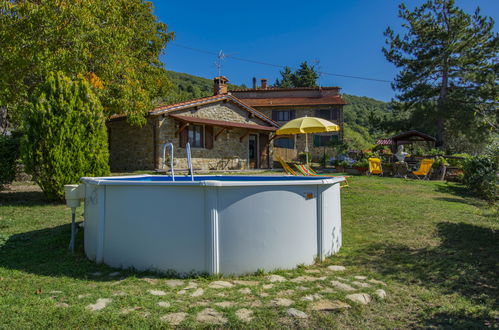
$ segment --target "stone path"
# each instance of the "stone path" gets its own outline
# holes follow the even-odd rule
[[[148,292],[152,295],[158,296],[162,296],[166,295],[166,292],[159,290],[149,290]]]
[[[95,304],[91,304],[87,306],[87,310],[88,309],[91,311],[98,311],[103,309],[113,300],[109,298],[98,298]]]
[[[292,316],[293,317],[303,319],[308,318],[308,315],[305,313],[301,311],[294,308],[291,308],[286,311],[288,315]]]
[[[331,284],[335,287],[341,290],[346,291],[355,291],[356,289],[349,285],[338,281],[331,281]]]
[[[184,285],[184,281],[180,280],[176,280],[174,279],[172,280],[166,280],[165,283],[167,286],[174,288],[173,287],[181,286]]]
[[[379,289],[375,291],[375,295],[380,299],[384,299],[386,297],[386,293],[385,290],[381,289]]]
[[[346,296],[346,298],[354,302],[365,305],[369,304],[372,300],[372,298],[369,294],[363,293],[357,293],[355,294],[351,294]]]
[[[158,306],[166,308],[170,307],[171,304],[169,302],[161,301],[159,303],[158,301]]]
[[[161,317],[160,320],[163,321],[167,322],[173,325],[177,325],[181,323],[186,318],[188,314],[183,312],[178,312],[180,313],[173,313],[167,314]]]
[[[270,275],[265,278],[270,282],[284,282],[288,280],[284,277],[279,275]]]
[[[295,272],[280,273],[286,276],[271,274],[257,280],[249,279],[224,279],[209,281],[202,279],[163,279],[155,277],[138,277],[152,289],[144,290],[153,297],[149,296],[149,300],[166,311],[173,307],[177,311],[161,315],[160,320],[174,326],[178,326],[190,316],[190,320],[194,320],[206,326],[220,326],[229,322],[226,314],[234,310],[235,316],[239,321],[250,323],[255,317],[255,312],[268,308],[275,310],[280,313],[283,325],[294,326],[301,324],[318,312],[330,312],[349,309],[351,303],[366,305],[372,302],[374,298],[381,300],[386,299],[387,293],[379,286],[387,286],[384,282],[362,275],[340,274],[344,277],[336,276],[337,272],[346,272],[346,267],[338,265],[333,265],[326,267],[315,266],[310,269],[304,269],[300,275]],[[109,298],[99,298],[95,303],[85,306],[89,311],[99,311],[105,309],[113,300]],[[141,306],[130,307],[121,309],[122,315],[134,312],[143,317],[151,317],[151,312]],[[63,291],[51,291],[56,307],[64,308],[69,306],[62,297]],[[127,284],[126,291],[115,291],[111,293],[114,297],[135,296]],[[121,272],[113,272],[106,275],[110,278],[120,276]],[[164,297],[175,293],[179,296],[174,301]],[[90,292],[76,296],[80,299],[91,297]],[[122,283],[124,279],[117,278],[110,285]],[[91,276],[102,276],[103,272],[94,272]],[[93,283],[88,287],[97,288],[97,284]],[[123,298],[118,298],[120,303],[127,301]],[[337,297],[344,297],[345,301],[337,300]],[[216,297],[225,297],[219,302]],[[258,296],[265,298],[258,300]],[[200,297],[203,299],[191,299]]]
[[[252,318],[253,320],[252,314],[253,316],[253,311],[249,309],[243,308],[236,311],[235,314],[237,318],[245,322],[251,322]]]
[[[232,283],[225,281],[215,281],[211,283],[210,284],[208,287],[218,289],[226,288],[230,288],[234,286]]]
[[[206,308],[197,314],[196,320],[199,322],[203,323],[218,324],[223,324],[227,322],[227,319],[223,317],[223,315],[219,312],[211,308]]]
[[[317,311],[328,312],[343,309],[351,308],[351,306],[341,301],[337,300],[332,301],[328,300],[320,300],[316,302],[315,302],[311,305],[311,309]]]
[[[277,298],[270,301],[270,305],[275,306],[282,306],[287,307],[295,303],[294,302],[294,301],[290,299],[284,298]]]

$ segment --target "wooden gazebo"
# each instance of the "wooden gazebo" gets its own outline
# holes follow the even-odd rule
[[[429,148],[434,147],[435,145],[436,139],[433,137],[424,133],[414,130],[409,130],[411,131],[404,132],[387,139],[382,139],[378,140],[376,144],[381,145],[391,146],[393,152],[397,152],[396,151],[399,145],[412,144],[415,142],[427,142]]]

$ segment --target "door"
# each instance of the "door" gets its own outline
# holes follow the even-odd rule
[[[260,168],[269,168],[269,135],[265,133],[261,133],[260,135],[259,133],[259,158],[260,156],[259,162]]]
[[[249,168],[253,169],[258,168],[258,159],[257,155],[258,155],[257,135],[253,134],[250,134],[249,137]]]

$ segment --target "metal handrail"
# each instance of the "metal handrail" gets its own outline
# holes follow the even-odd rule
[[[174,151],[174,147],[172,143],[166,143],[163,145],[162,156],[162,169],[166,168],[165,167],[165,163],[166,159],[165,158],[166,148],[169,147],[170,147],[170,167],[172,179],[172,181],[175,181],[175,178],[173,164]]]
[[[188,161],[189,172],[191,177],[191,181],[194,181],[193,168],[192,169],[191,152],[190,144],[188,141],[186,144],[187,161]]]

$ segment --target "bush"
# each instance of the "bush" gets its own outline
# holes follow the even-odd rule
[[[451,158],[447,159],[449,163],[450,166],[460,168],[458,169],[463,169],[466,161],[470,156],[469,154],[465,153],[461,153],[459,154],[454,154],[451,156],[456,157],[463,157],[461,158]]]
[[[485,156],[475,156],[467,159],[464,166],[464,176],[463,181],[468,187],[471,192],[477,196],[487,200],[487,201],[492,202],[496,201],[498,197],[498,179],[497,174],[498,168],[498,164],[493,158]]]
[[[19,155],[19,138],[16,136],[9,135],[11,136],[0,135],[0,190],[5,184],[9,184],[15,179],[16,173],[16,168],[17,162]]]
[[[307,156],[308,154],[308,160],[309,162],[312,161],[312,154],[310,152],[306,153],[307,152],[302,152],[300,153],[299,153],[298,157],[300,162],[302,163],[306,163]]]
[[[438,169],[443,166],[444,167],[449,166],[449,164],[445,158],[441,156],[436,156],[438,157],[435,157],[432,167],[434,169]]]
[[[29,105],[23,124],[24,134],[21,145],[21,154],[28,173],[32,174],[34,179],[40,186],[49,199],[62,199],[64,195],[64,184],[77,184],[82,176],[100,176],[109,175],[107,134],[102,106],[84,79],[71,80],[59,72],[49,74],[45,82],[41,84],[34,93]]]

